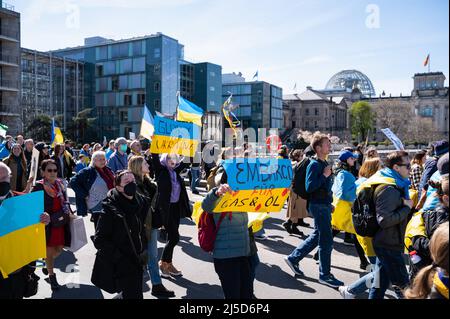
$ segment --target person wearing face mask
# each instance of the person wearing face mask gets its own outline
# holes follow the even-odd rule
[[[14,191],[22,192],[30,189],[27,184],[27,167],[26,160],[23,153],[22,148],[19,144],[14,144],[11,151],[10,155],[5,159],[3,161],[11,170],[12,175],[11,180],[11,190]]]
[[[155,177],[158,187],[158,194],[156,206],[159,213],[153,222],[155,227],[159,228],[163,226],[167,232],[168,236],[168,240],[163,252],[160,264],[161,276],[168,279],[172,276],[181,276],[182,272],[175,267],[172,262],[174,249],[179,240],[179,226],[181,218],[191,218],[192,212],[189,203],[189,199],[184,182],[180,175],[181,171],[190,165],[187,163],[181,162],[177,154],[163,154],[160,159],[159,154],[152,154],[152,161],[155,172]]]
[[[137,192],[137,186],[134,175],[129,170],[118,172],[115,178],[115,188],[109,191],[107,197],[103,202],[103,212],[100,216],[94,238],[94,244],[97,249],[97,259],[107,260],[109,267],[100,269],[102,273],[109,272],[108,283],[104,279],[101,283],[93,278],[106,278],[98,273],[99,269],[94,266],[92,278],[101,289],[103,285],[113,286],[115,291],[122,294],[123,299],[143,299],[142,283],[143,275],[143,269],[147,264],[147,243],[144,225],[145,219],[150,206],[147,200]]]
[[[8,279],[4,279],[0,274],[0,299],[20,299],[24,298],[25,288],[29,277],[39,278],[34,272],[35,261],[32,263],[23,267],[8,275]],[[0,161],[0,207],[4,200],[16,196],[20,196],[20,193],[11,191],[11,172],[9,167]],[[50,224],[50,217],[46,212],[40,215],[40,222],[46,225]]]
[[[128,147],[127,144],[127,140],[124,138],[118,138],[116,141],[116,151],[112,154],[108,163],[108,167],[115,173],[119,171],[127,169],[128,165],[128,160],[127,151]]]
[[[74,190],[76,198],[77,215],[82,216],[86,216],[89,211],[92,215],[91,220],[94,224],[95,228],[97,227],[99,216],[102,210],[102,202],[107,196],[108,191],[114,188],[114,175],[110,168],[106,166],[106,159],[105,152],[101,151],[97,151],[92,155],[92,159],[89,167],[82,170],[70,180],[70,187]]]

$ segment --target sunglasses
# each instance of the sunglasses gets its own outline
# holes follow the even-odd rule
[[[51,173],[56,173],[59,171],[56,169],[49,169],[47,170],[46,171],[46,172]]]
[[[402,166],[407,168],[409,171],[411,168],[411,164],[397,164],[397,165],[402,167]]]

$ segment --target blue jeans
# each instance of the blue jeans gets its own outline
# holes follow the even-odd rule
[[[158,229],[153,229],[152,228],[150,241],[148,243],[148,268],[152,284],[153,285],[157,285],[162,283],[162,282],[159,270],[158,259],[158,250],[157,246],[158,238]]]
[[[318,254],[320,263],[319,268],[320,278],[330,276],[331,260],[331,254],[333,247],[333,240],[331,224],[331,216],[332,208],[331,204],[327,204],[309,203],[308,211],[314,218],[314,232],[294,250],[288,257],[292,263],[297,264],[312,251],[318,246],[319,246]]]
[[[359,295],[363,293],[368,289],[372,288],[372,282],[376,272],[376,257],[369,257],[369,260],[371,264],[370,267],[370,272],[368,273],[352,284],[348,286],[348,290],[351,294],[355,295]]]
[[[192,167],[191,170],[191,191],[196,191],[200,180],[200,168],[198,167]]]
[[[405,262],[401,251],[395,251],[378,247],[373,247],[377,256],[376,262],[375,287],[370,288],[369,299],[383,299],[386,291],[389,287],[390,283],[393,285],[394,289],[398,288],[403,289],[409,284],[409,278]]]

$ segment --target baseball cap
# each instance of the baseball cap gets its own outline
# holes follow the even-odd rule
[[[358,159],[359,157],[359,155],[351,152],[347,150],[343,150],[345,151],[341,151],[341,153],[339,155],[339,159],[341,162],[345,162],[350,158]]]

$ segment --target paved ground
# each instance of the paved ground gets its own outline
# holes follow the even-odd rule
[[[262,261],[257,270],[255,285],[255,295],[261,299],[341,299],[338,291],[318,283],[318,266],[311,256],[303,260],[300,265],[307,278],[298,279],[294,277],[292,272],[283,260],[301,241],[301,237],[290,236],[281,225],[285,215],[285,209],[279,214],[272,214],[272,218],[265,221],[267,240],[258,241],[259,256]],[[183,277],[176,279],[163,280],[163,284],[168,288],[176,292],[176,298],[183,299],[219,299],[223,298],[219,280],[214,270],[211,256],[202,251],[197,242],[197,233],[195,225],[187,220],[183,220],[180,229],[181,240],[174,253],[174,265],[183,271]],[[40,268],[36,273],[42,278],[39,287],[39,292],[33,299],[53,298],[58,299],[110,299],[115,296],[107,293],[92,285],[90,279],[96,251],[90,239],[89,244],[74,254],[66,251],[57,259],[55,271],[60,284],[65,286],[53,294]],[[335,240],[334,248],[332,256],[332,273],[339,279],[348,284],[353,282],[364,274],[359,269],[359,262],[354,247],[343,245],[343,235],[338,235]],[[149,279],[144,285],[144,298],[149,299],[156,299],[150,293],[151,283]],[[94,233],[94,226],[86,217],[84,221],[86,226],[88,237]],[[192,195],[189,191],[190,200],[197,201],[201,200],[202,196]],[[311,233],[311,228],[300,228],[306,234]],[[163,243],[159,243],[158,247],[161,255]],[[312,219],[306,219],[308,223],[313,224]],[[392,298],[392,293],[388,292],[388,298]]]

